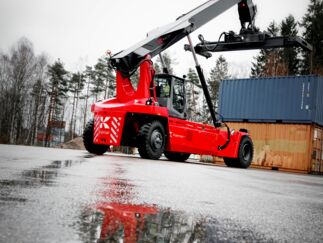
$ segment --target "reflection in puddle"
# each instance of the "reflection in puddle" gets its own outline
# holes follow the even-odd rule
[[[81,163],[81,161],[78,161],[66,160],[64,161],[53,161],[51,164],[34,169],[30,170],[26,170],[22,172],[22,176],[26,179],[32,182],[34,186],[39,185],[54,186],[56,183],[56,178],[58,177],[59,173],[58,174],[59,169],[64,168],[68,168],[72,166],[73,164],[77,163]]]
[[[101,228],[100,236],[100,240],[106,240],[110,241],[113,240],[122,239],[126,242],[136,242],[138,233],[143,232],[145,225],[144,226],[146,216],[158,213],[157,212],[157,209],[154,207],[139,205],[122,204],[114,203],[103,203],[97,206],[97,210],[103,214],[103,220]]]
[[[25,202],[28,200],[24,198],[14,197],[0,196],[0,203],[3,202]]]
[[[29,188],[43,186],[55,186],[57,182],[56,179],[59,175],[59,169],[71,167],[74,163],[80,163],[83,161],[74,161],[70,160],[60,161],[56,160],[48,165],[33,169],[27,170],[22,171],[19,179],[11,180],[0,180],[0,203],[11,202],[24,202],[28,199],[17,197],[17,196],[20,192],[19,188]]]
[[[167,209],[162,209],[155,206],[135,205],[128,205],[113,203],[102,204],[95,210],[88,209],[83,212],[80,225],[81,237],[83,242],[123,242],[127,243],[140,242],[206,242],[208,226],[206,219],[195,219],[191,216],[189,216],[182,212],[178,212]]]
[[[197,216],[181,211],[175,211],[168,208],[162,208],[155,206],[109,203],[105,204],[101,204],[102,208],[87,208],[82,212],[79,224],[79,231],[82,242],[116,242],[133,243],[137,242],[141,243],[166,242],[178,243],[185,242],[195,243],[206,242],[274,242],[274,240],[249,228],[228,219],[220,221],[214,218],[209,217]]]
[[[74,161],[70,160],[60,161],[56,160],[51,163],[51,164],[37,168],[29,170],[26,170],[21,173],[22,176],[25,180],[26,186],[30,186],[31,185],[35,186],[42,185],[51,186],[55,185],[56,181],[55,178],[57,178],[59,174],[59,169],[71,167],[71,166],[76,163],[80,163],[83,161]]]
[[[273,240],[267,238],[262,235],[231,220],[225,219],[220,221],[210,217],[197,216],[183,211],[176,211],[154,205],[139,205],[132,203],[136,197],[135,186],[125,179],[120,179],[125,172],[123,169],[116,168],[114,175],[120,177],[108,178],[103,180],[104,189],[99,194],[103,199],[82,211],[78,225],[79,233],[83,242],[126,242],[124,243],[147,242],[202,242],[270,242]]]
[[[169,209],[158,208],[156,205],[138,205],[131,203],[136,195],[135,186],[128,181],[120,178],[126,171],[117,165],[113,174],[120,177],[106,178],[102,180],[103,190],[98,194],[102,197],[102,201],[98,202],[89,209],[85,210],[81,217],[80,229],[83,241],[93,241],[94,239],[98,242],[123,242],[127,243],[140,242],[203,242],[206,238],[204,220],[194,220],[193,217],[185,215],[183,212],[176,212]],[[91,233],[86,235],[84,229]]]
[[[26,170],[22,172],[22,173],[23,178],[25,178],[26,185],[33,186],[38,186],[40,185],[53,186],[55,183],[54,177],[55,179],[58,175],[58,174],[57,170],[52,170],[44,168],[37,168],[39,169]]]

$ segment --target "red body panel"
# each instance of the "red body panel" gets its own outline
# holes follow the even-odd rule
[[[226,143],[227,137],[227,131],[204,124],[197,123],[179,119],[175,118],[169,118],[169,150],[172,151],[183,152],[195,154],[206,154],[218,156],[223,157],[237,157],[238,147],[241,137],[245,134],[240,132],[234,132],[231,137],[229,145],[223,150],[219,150],[218,147]]]
[[[228,137],[227,130],[220,129],[209,125],[201,124],[171,117],[169,117],[168,108],[158,106],[155,92],[152,93],[153,87],[153,78],[154,72],[151,60],[145,60],[140,67],[140,79],[137,90],[134,89],[129,79],[124,77],[117,70],[117,97],[115,98],[93,104],[91,110],[94,114],[94,121],[95,119],[93,142],[99,144],[119,146],[121,141],[127,114],[135,114],[145,116],[153,116],[157,119],[161,118],[167,121],[166,127],[167,137],[166,151],[181,152],[195,154],[205,154],[223,157],[229,157],[236,158],[238,155],[238,150],[241,138],[245,133],[237,131],[232,134],[229,145],[224,150],[219,150],[218,147],[226,143]],[[145,103],[149,100],[153,101],[148,104]]]
[[[120,145],[122,132],[123,132],[125,117],[127,113],[146,114],[151,115],[155,115],[164,117],[168,117],[168,112],[166,108],[153,105],[146,105],[145,103],[147,99],[135,100],[123,103],[118,103],[115,98],[109,100],[93,104],[92,107],[92,112],[94,112],[94,129],[93,142],[96,144],[100,144],[118,146]]]
[[[94,131],[93,142],[96,144],[100,144],[119,145],[120,143],[121,137],[121,133],[124,123],[124,113],[110,112],[106,115],[107,114],[99,114],[95,115],[94,126]]]

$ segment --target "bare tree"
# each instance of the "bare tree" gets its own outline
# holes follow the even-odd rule
[[[69,81],[69,91],[73,94],[72,111],[70,125],[70,129],[71,139],[75,138],[74,137],[76,124],[76,117],[80,95],[84,87],[85,80],[85,76],[81,73],[77,72],[79,73],[74,73]]]
[[[44,126],[44,120],[46,111],[47,97],[46,91],[47,75],[47,71],[46,73],[48,63],[46,56],[43,55],[37,58],[36,69],[36,81],[32,88],[31,95],[32,99],[31,104],[32,108],[30,114],[31,114],[30,127],[29,132],[27,138],[26,144],[33,145],[36,143],[36,137],[39,129]]]
[[[12,48],[8,54],[0,53],[0,106],[1,110],[0,115],[0,143],[7,143],[35,144],[37,129],[45,113],[47,96],[44,93],[44,86],[46,81],[45,72],[47,64],[47,59],[44,55],[36,56],[34,52],[32,43],[27,38],[21,38]]]
[[[0,116],[0,142],[3,143],[9,143],[10,137],[9,133],[10,129],[10,122],[9,118],[11,99],[10,95],[11,93],[11,85],[9,73],[10,62],[9,58],[6,54],[2,53],[0,53],[0,111],[1,109]]]
[[[23,129],[23,122],[24,112],[26,107],[27,99],[27,95],[32,85],[34,72],[36,67],[35,62],[35,57],[32,45],[30,41],[25,38],[21,38],[18,42],[17,46],[13,47],[11,51],[10,60],[10,69],[9,71],[11,83],[11,100],[12,102],[11,107],[11,111],[9,115],[10,127],[10,143],[23,143],[23,135],[22,137]]]

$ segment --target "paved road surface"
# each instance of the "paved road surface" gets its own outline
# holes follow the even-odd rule
[[[136,157],[108,154],[101,156],[92,156],[84,151],[0,145],[0,242],[275,242],[279,241],[298,242],[323,242],[323,177],[251,169],[245,170],[214,166],[209,166],[190,163],[177,163],[164,160],[157,161],[145,160]]]

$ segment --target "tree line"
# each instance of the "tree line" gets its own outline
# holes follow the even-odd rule
[[[73,73],[66,70],[62,61],[58,59],[52,64],[49,63],[47,56],[43,54],[39,55],[35,55],[32,43],[27,38],[21,38],[11,49],[7,54],[0,51],[0,143],[6,143],[50,146],[54,135],[59,142],[66,140],[70,140],[81,133],[76,132],[76,126],[84,128],[89,113],[88,108],[89,104],[99,99],[106,99],[115,96],[115,76],[112,69],[109,67],[107,57],[99,58],[97,62],[94,66],[86,66],[85,70]],[[65,127],[69,129],[65,134]],[[58,130],[60,134],[56,134]],[[68,114],[65,113],[69,110]]]
[[[310,3],[304,16],[299,23],[292,15],[287,16],[279,25],[274,20],[270,23],[267,29],[267,32],[274,36],[296,36],[300,35],[309,43],[313,46],[313,50],[311,53],[298,48],[291,48],[275,49],[261,50],[257,56],[254,59],[251,70],[251,77],[281,76],[286,75],[306,75],[310,74],[323,75],[323,30],[322,26],[323,20],[323,0],[310,0]],[[304,30],[302,34],[300,34],[300,27]]]

